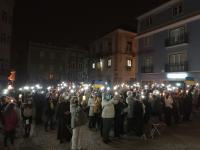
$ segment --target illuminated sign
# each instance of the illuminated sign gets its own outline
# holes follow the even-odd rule
[[[168,79],[180,79],[184,80],[188,75],[188,74],[184,72],[182,73],[168,73],[167,76]]]

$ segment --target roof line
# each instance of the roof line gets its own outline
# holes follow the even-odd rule
[[[157,12],[161,11],[166,8],[178,2],[183,1],[181,0],[170,0],[170,1],[163,4],[147,12],[143,14],[138,17],[137,16],[137,20],[139,20],[144,18]]]
[[[136,36],[136,40],[137,39],[147,36],[158,33],[158,32],[162,32],[162,31],[176,27],[190,22],[195,21],[200,19],[200,11],[196,12],[192,14],[191,14],[179,19],[180,20],[174,20],[176,21],[169,22],[166,24],[159,26],[155,27],[155,28],[148,31],[142,32],[144,33],[140,33]]]
[[[92,45],[97,42],[100,41],[105,38],[109,35],[115,32],[117,32],[121,30],[121,31],[131,33],[129,34],[134,34],[136,37],[137,33],[138,32],[132,32],[132,31],[121,28],[116,28],[112,30],[111,31],[106,33],[92,42],[88,45]]]

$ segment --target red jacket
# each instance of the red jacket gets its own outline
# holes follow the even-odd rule
[[[11,131],[15,129],[17,125],[18,121],[18,116],[16,111],[12,111],[10,114],[6,114],[4,117],[4,130],[7,131]]]

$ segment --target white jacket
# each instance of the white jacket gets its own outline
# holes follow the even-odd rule
[[[107,101],[103,99],[102,102],[102,118],[114,118],[115,117],[115,113],[114,104],[117,104],[119,102],[117,101],[113,99],[112,99],[109,101]]]
[[[89,116],[94,116],[94,110],[95,102],[94,98],[92,98],[90,97],[88,101],[89,111]]]
[[[167,97],[169,98],[165,98],[165,107],[168,107],[172,109],[173,107],[173,100],[171,96]]]

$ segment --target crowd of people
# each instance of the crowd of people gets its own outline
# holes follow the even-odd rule
[[[105,145],[111,142],[111,137],[122,138],[126,135],[133,136],[137,136],[145,140],[151,136],[151,128],[153,123],[161,123],[169,126],[191,120],[191,114],[200,108],[200,94],[198,86],[191,86],[186,89],[178,87],[169,89],[170,86],[146,85],[143,87],[136,83],[135,86],[123,85],[116,86],[112,89],[109,87],[96,88],[90,85],[86,87],[74,85],[68,85],[48,88],[46,91],[39,90],[29,91],[17,91],[1,97],[0,110],[0,115],[3,133],[4,133],[4,146],[8,147],[8,139],[10,139],[10,143],[14,146],[14,140],[16,136],[17,128],[23,126],[23,134],[24,138],[28,138],[32,134],[32,126],[33,120],[35,125],[43,125],[46,132],[53,130],[57,130],[57,138],[60,143],[71,141],[71,147],[73,150],[80,149],[84,146],[82,142],[84,137],[83,133],[86,124],[91,131],[92,132],[99,132]]]

